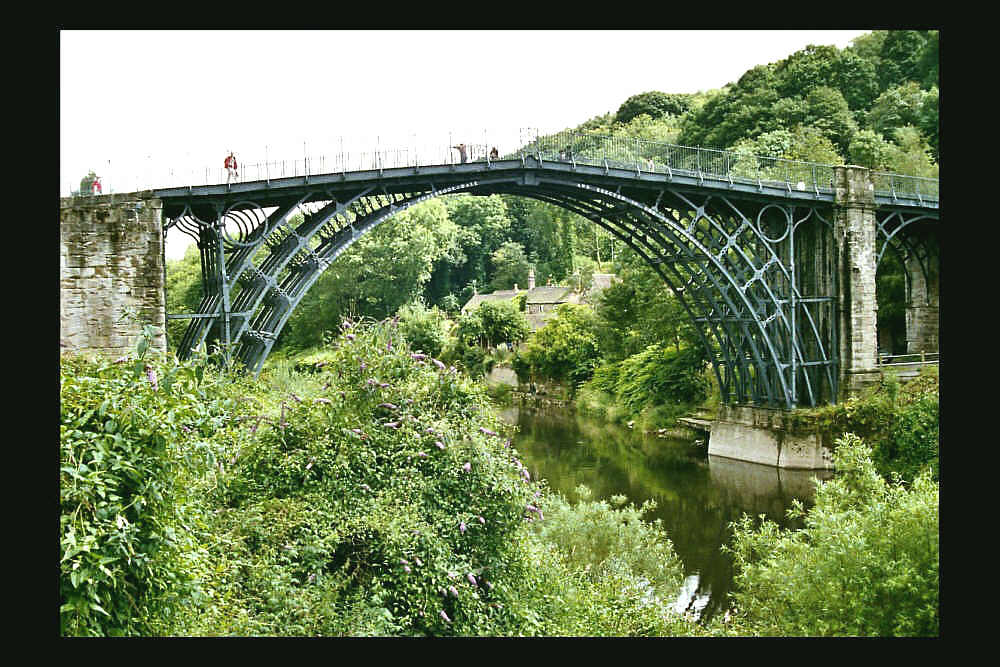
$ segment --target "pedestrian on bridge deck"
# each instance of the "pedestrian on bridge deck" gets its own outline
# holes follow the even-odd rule
[[[227,185],[234,177],[238,178],[238,165],[234,155],[231,150],[229,154],[224,161],[224,166],[227,171]]]
[[[467,161],[468,157],[466,145],[463,142],[451,148],[458,150],[460,155],[460,162],[464,165]]]
[[[91,186],[92,194],[97,195],[102,193],[102,185],[100,181],[100,177],[95,176],[94,180],[92,181]]]
[[[491,161],[496,160],[499,158],[499,154],[497,148],[494,146],[491,151],[489,156]]]

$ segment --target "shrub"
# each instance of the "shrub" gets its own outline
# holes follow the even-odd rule
[[[138,356],[112,363],[64,357],[60,365],[60,622],[62,635],[113,636],[157,633],[177,611],[194,583],[186,567],[197,547],[188,531],[181,527],[187,520],[188,480],[203,475],[215,458],[214,438],[229,424],[236,411],[236,401],[227,396],[233,387],[213,380],[201,361],[182,365],[144,358],[142,339]]]
[[[732,548],[738,573],[732,598],[738,611],[732,631],[758,635],[870,636],[933,636],[939,634],[939,490],[926,472],[917,477],[910,487],[887,482],[878,474],[868,447],[851,433],[839,441],[833,458],[839,475],[817,486],[815,506],[805,513],[800,504],[794,513],[804,518],[805,528],[787,533],[765,519],[757,527],[748,515],[735,525],[735,537]]]

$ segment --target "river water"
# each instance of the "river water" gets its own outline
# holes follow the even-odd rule
[[[594,500],[621,494],[637,505],[653,498],[658,507],[645,518],[660,519],[683,565],[685,580],[674,608],[707,619],[723,608],[733,580],[733,560],[719,548],[731,541],[730,523],[747,513],[756,516],[763,514],[780,525],[791,528],[801,527],[801,520],[790,521],[785,514],[795,498],[811,506],[814,476],[829,477],[829,472],[786,470],[707,455],[704,435],[687,438],[660,438],[574,414],[571,410],[537,409],[522,406],[506,408],[501,414],[506,421],[519,427],[513,442],[533,477],[546,479],[550,487],[577,501],[575,489],[581,483],[591,488]]]

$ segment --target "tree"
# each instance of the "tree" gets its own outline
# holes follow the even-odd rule
[[[200,253],[196,245],[192,244],[187,248],[183,259],[168,261],[166,268],[166,311],[171,314],[196,313],[203,295]],[[166,330],[168,346],[173,352],[178,353],[177,346],[191,321],[190,319],[168,319]]]
[[[530,375],[544,377],[560,381],[566,380],[576,384],[581,384],[590,378],[600,359],[595,316],[589,307],[572,304],[562,304],[556,308],[556,315],[534,334],[519,355],[520,376],[526,369]]]
[[[884,135],[890,134],[894,129],[907,125],[916,125],[924,105],[924,100],[930,93],[920,88],[920,84],[914,81],[910,81],[894,86],[883,92],[875,101],[867,115],[867,125],[873,130]]]
[[[484,349],[491,349],[501,343],[516,344],[524,340],[530,332],[530,326],[525,317],[513,303],[502,301],[485,301],[475,309],[461,317],[457,323],[455,332],[460,342],[466,345],[475,345]]]
[[[530,266],[527,257],[520,243],[509,241],[502,244],[491,256],[491,263],[493,270],[493,276],[491,282],[492,290],[504,290],[511,289],[515,284],[522,288],[527,286],[528,277]]]
[[[835,145],[842,154],[846,154],[847,149],[850,139],[857,130],[857,125],[854,120],[844,96],[838,91],[828,86],[818,86],[810,91],[806,97],[808,112],[804,125],[810,126],[815,128]]]
[[[282,340],[301,348],[320,344],[324,330],[335,329],[343,316],[367,316],[380,319],[395,313],[402,305],[418,298],[430,277],[435,262],[452,250],[459,238],[459,229],[450,221],[444,202],[434,199],[401,212],[361,238],[335,261],[317,280],[291,316]]]
[[[621,105],[615,117],[618,123],[627,123],[641,114],[648,114],[653,120],[667,115],[680,116],[690,108],[690,94],[669,94],[658,91],[651,91],[631,96]]]
[[[869,129],[864,129],[855,134],[848,147],[848,158],[851,164],[862,166],[875,170],[885,170],[887,167],[891,145],[881,134]]]

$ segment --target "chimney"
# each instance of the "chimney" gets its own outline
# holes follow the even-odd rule
[[[529,270],[528,279],[528,291],[535,289],[535,276],[534,269],[532,266]]]

